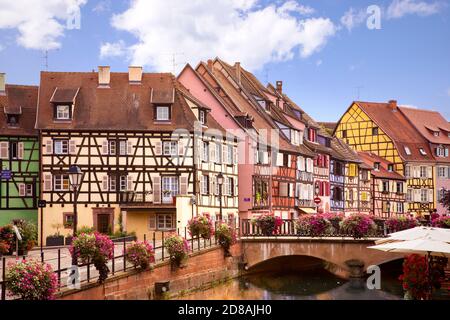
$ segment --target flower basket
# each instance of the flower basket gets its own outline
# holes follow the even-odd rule
[[[264,214],[256,218],[252,219],[252,224],[258,227],[262,234],[262,235],[269,236],[276,234],[279,234],[281,225],[282,225],[282,220],[280,217],[269,214]]]
[[[58,285],[57,275],[53,271],[49,264],[43,264],[39,262],[29,260],[31,261],[23,261],[9,264],[6,275],[6,286],[10,296],[15,297],[19,297],[23,300],[50,300],[54,298]]]
[[[233,228],[229,225],[223,222],[222,222],[217,225],[215,233],[216,237],[217,240],[219,244],[224,250],[224,255],[225,257],[229,257],[231,256],[230,249],[232,245],[236,243],[236,234]]]
[[[377,229],[376,225],[370,216],[364,214],[358,213],[345,218],[340,224],[341,231],[345,234],[354,237],[355,239],[364,238],[375,234]]]
[[[333,227],[331,223],[327,218],[327,216],[320,214],[306,214],[300,216],[296,222],[296,230],[299,235],[315,237],[330,234],[334,231]]]
[[[138,241],[134,242],[126,248],[126,257],[127,261],[131,263],[135,268],[139,268],[145,270],[149,268],[150,264],[155,262],[155,253],[151,244],[146,241],[142,242]]]
[[[103,283],[108,277],[109,269],[106,263],[113,257],[114,251],[114,244],[108,236],[96,232],[94,233],[82,233],[72,239],[72,243],[69,249],[72,256],[75,255],[78,261],[85,263],[92,262],[99,272],[99,283]]]
[[[191,237],[201,237],[204,239],[210,239],[214,233],[214,230],[212,221],[209,215],[200,215],[202,216],[197,216],[192,219],[188,221],[188,230]]]
[[[179,235],[173,234],[164,240],[164,245],[168,252],[172,265],[173,269],[182,265],[188,257],[189,250],[189,246],[187,240]]]

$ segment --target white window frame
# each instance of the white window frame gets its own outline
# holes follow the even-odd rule
[[[54,140],[54,147],[53,145],[54,154],[59,155],[65,155],[69,154],[69,140]]]
[[[169,106],[156,106],[156,120],[159,121],[169,121],[170,119],[170,111]]]
[[[119,190],[122,192],[127,191],[127,175],[120,175],[119,180]]]
[[[199,120],[202,125],[205,125],[206,123],[206,112],[203,110],[199,110]]]
[[[397,213],[404,213],[404,206],[402,202],[397,202],[396,205]]]
[[[407,155],[411,155],[411,151],[409,147],[405,146],[404,147],[405,152]]]
[[[156,215],[156,228],[159,230],[173,230],[174,228],[173,214],[164,214],[160,213]]]
[[[208,181],[209,177],[206,175],[202,175],[201,178],[201,194],[205,195],[209,193],[208,188]]]
[[[419,150],[420,154],[424,156],[428,154],[426,152],[423,148],[419,148]]]
[[[225,194],[229,196],[232,196],[233,194],[234,183],[234,179],[231,177],[226,177],[225,179],[226,183],[225,186],[226,186],[225,190]]]
[[[202,141],[202,161],[207,162],[209,162],[209,143],[205,141]]]
[[[127,155],[127,141],[125,140],[119,140],[119,155]]]
[[[116,155],[117,153],[117,142],[118,141],[110,139],[112,140],[108,140],[108,151],[109,155]]]
[[[218,142],[216,142],[215,147],[215,162],[218,163],[222,163],[223,161],[222,148],[222,144]]]
[[[162,176],[161,178],[161,182],[162,202],[164,203],[168,203],[172,201],[172,197],[173,197],[179,194],[179,181],[178,176]],[[171,191],[167,194],[165,194],[164,191]]]
[[[25,196],[30,197],[34,196],[33,195],[33,184],[29,183],[26,183],[25,186]]]
[[[427,203],[429,202],[428,195],[428,189],[421,189],[421,202],[423,203]]]
[[[425,166],[420,166],[420,178],[427,178],[427,167]]]
[[[69,175],[65,174],[56,174],[54,175],[53,176],[53,190],[56,191],[69,191],[70,189],[70,184]],[[68,187],[65,187],[65,183],[66,185]]]
[[[227,150],[227,158],[226,160],[227,164],[233,164],[233,162],[234,150],[232,145],[228,145],[226,146]]]
[[[56,108],[56,119],[59,120],[70,120],[70,106],[68,105],[57,105]],[[67,110],[61,110],[61,108],[67,108]]]
[[[178,155],[178,141],[163,141],[163,155],[168,156],[174,156]]]

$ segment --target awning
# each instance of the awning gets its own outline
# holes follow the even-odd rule
[[[315,209],[306,207],[299,207],[299,210],[304,213],[311,214],[315,214],[317,213]]]

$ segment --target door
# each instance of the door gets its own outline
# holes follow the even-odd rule
[[[112,230],[111,231],[110,220],[110,214],[98,214],[97,217],[97,231],[104,234],[109,234]]]

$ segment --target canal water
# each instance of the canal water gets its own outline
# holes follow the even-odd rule
[[[394,300],[403,299],[403,292],[400,281],[398,279],[401,269],[398,264],[382,269],[381,290],[368,290],[365,279],[360,279],[344,280],[334,275],[323,268],[316,268],[308,270],[268,271],[244,276],[240,278],[231,280],[225,283],[204,291],[199,291],[179,297],[176,299],[223,300],[344,300]]]

